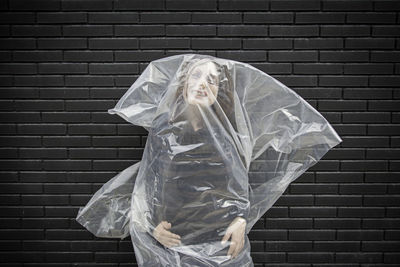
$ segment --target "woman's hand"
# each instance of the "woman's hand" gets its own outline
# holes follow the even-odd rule
[[[180,239],[181,237],[167,230],[171,228],[171,224],[166,221],[162,221],[153,231],[153,235],[155,239],[165,246],[169,248],[176,245],[180,245],[181,243]]]
[[[227,255],[231,255],[231,258],[235,258],[239,253],[242,249],[244,245],[244,238],[246,227],[246,221],[244,218],[240,217],[236,217],[231,223],[228,227],[226,232],[222,240],[221,239],[221,244],[223,244],[228,240],[231,235],[232,237],[230,247],[228,251]]]

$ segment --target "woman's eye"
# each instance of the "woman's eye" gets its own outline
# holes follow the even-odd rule
[[[198,71],[194,73],[193,72],[192,77],[199,78],[201,76],[201,72]]]
[[[216,84],[215,83],[213,80],[209,79],[208,78],[208,83],[212,84]]]

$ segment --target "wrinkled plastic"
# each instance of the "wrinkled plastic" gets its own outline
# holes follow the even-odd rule
[[[98,237],[123,238],[130,234],[138,266],[254,266],[250,254],[250,243],[247,235],[253,226],[283,193],[290,183],[321,159],[330,149],[343,141],[325,118],[296,93],[277,80],[249,64],[198,54],[184,54],[159,59],[151,62],[139,77],[113,108],[107,111],[111,114],[117,114],[132,124],[144,127],[149,131],[142,160],[117,175],[104,185],[78,213],[76,220]],[[233,259],[226,254],[232,242],[220,243],[230,223],[237,217],[245,218],[246,224],[243,249]],[[161,221],[168,221],[173,226],[168,230],[181,236],[181,245],[166,247],[155,239],[153,231]],[[250,179],[249,174],[251,162],[254,177]]]

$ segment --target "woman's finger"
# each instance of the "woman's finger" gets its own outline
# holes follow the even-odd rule
[[[164,230],[163,233],[164,236],[170,238],[176,239],[180,239],[180,236],[172,233],[173,232],[167,231],[169,230]]]
[[[239,241],[241,240],[238,240],[237,236],[233,236],[232,239],[232,240],[235,244],[235,246],[232,252],[232,257],[233,259],[236,255],[236,252],[239,246],[240,246],[240,242]]]
[[[232,233],[229,229],[228,227],[228,229],[223,237],[221,241],[221,244],[224,244],[230,237]]]
[[[175,246],[177,245],[172,242],[166,242],[168,248],[170,248]]]
[[[180,239],[181,237],[180,236],[169,231],[167,231],[167,236],[174,239]]]
[[[180,245],[181,243],[181,241],[173,238],[168,238],[167,241],[175,245]]]
[[[231,257],[233,253],[236,248],[237,245],[236,242],[235,243],[232,239],[228,252],[227,251],[227,255],[231,255]]]
[[[239,242],[239,243],[236,247],[233,253],[233,258],[234,258],[240,253],[242,246],[241,247],[241,242]]]
[[[166,229],[170,229],[171,227],[171,223],[168,223],[167,221],[163,221],[161,222],[164,228]]]

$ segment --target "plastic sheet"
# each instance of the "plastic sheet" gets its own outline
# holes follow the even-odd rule
[[[132,124],[144,127],[149,132],[142,160],[115,176],[94,195],[85,207],[80,207],[76,220],[98,237],[123,238],[130,234],[138,265],[144,266],[254,266],[250,253],[250,243],[247,235],[253,226],[283,193],[289,184],[317,162],[333,147],[343,141],[324,117],[296,93],[277,80],[249,64],[198,54],[182,54],[152,61],[109,113],[117,114]],[[259,175],[249,178],[250,165],[252,171]]]

